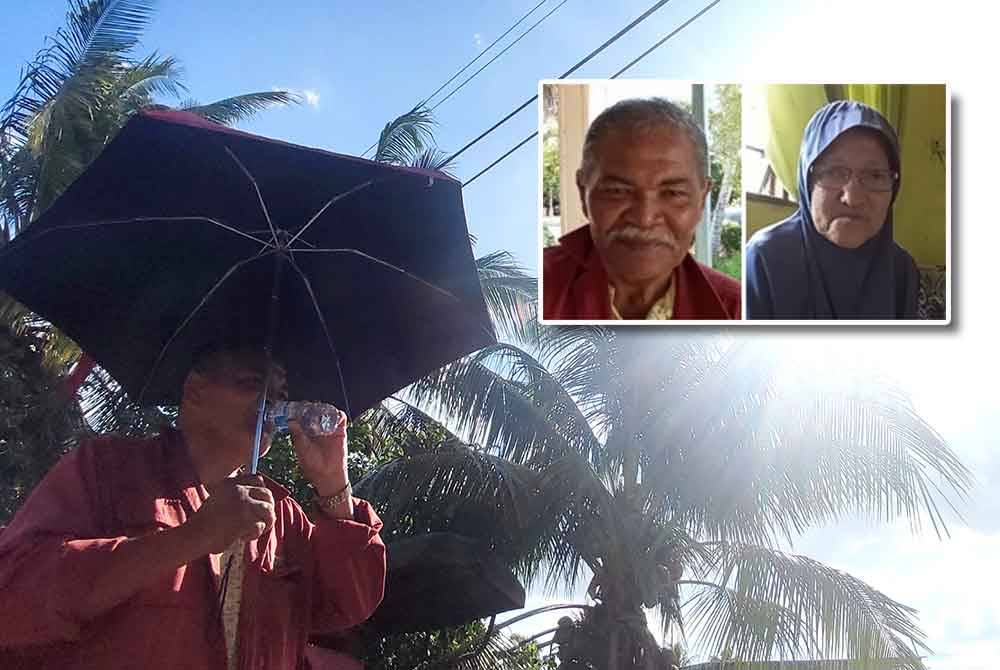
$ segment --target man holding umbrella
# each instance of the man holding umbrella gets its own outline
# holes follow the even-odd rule
[[[0,538],[0,647],[32,655],[27,667],[289,669],[303,667],[307,636],[353,625],[368,617],[382,599],[386,563],[379,520],[367,503],[351,498],[346,468],[346,422],[404,386],[461,356],[496,342],[472,253],[458,181],[439,172],[380,164],[238,132],[182,112],[156,111],[135,115],[86,170],[32,226],[0,251],[0,288],[69,335],[141,405],[180,405],[179,429],[142,439],[100,438],[87,441],[53,467]],[[299,465],[315,489],[318,511],[308,517],[282,487],[266,478],[230,476],[244,463],[255,475],[259,450],[269,445],[266,402],[288,396],[321,401],[343,408],[333,435],[312,437],[290,424]],[[225,334],[238,339],[238,345],[218,346]]]
[[[19,651],[26,667],[91,668],[300,668],[308,635],[352,626],[366,619],[382,599],[386,552],[379,535],[381,522],[366,502],[351,498],[347,475],[346,418],[343,412],[333,435],[310,437],[290,422],[298,463],[317,495],[316,513],[308,517],[283,487],[267,478],[232,476],[244,462],[255,431],[257,402],[269,372],[270,396],[285,397],[284,371],[255,350],[213,349],[198,358],[184,382],[178,430],[168,429],[153,438],[100,438],[84,442],[50,471],[0,538],[0,645]],[[219,555],[239,539],[248,542],[235,651],[226,653],[227,624],[221,605],[226,590],[234,588]]]

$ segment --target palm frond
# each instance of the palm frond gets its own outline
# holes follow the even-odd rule
[[[301,97],[296,93],[285,91],[265,91],[245,94],[223,99],[203,105],[189,101],[180,109],[197,114],[214,122],[226,125],[231,125],[251,118],[260,112],[273,107],[294,104],[301,104]]]
[[[419,154],[411,164],[411,167],[437,171],[452,177],[456,178],[453,170],[456,166],[454,160],[450,159],[450,155],[446,152],[434,147],[427,147]]]
[[[69,62],[76,64],[101,61],[117,56],[122,56],[138,44],[141,35],[150,22],[156,4],[155,0],[73,0],[67,18],[67,28],[59,31],[56,43],[63,46]]]
[[[373,433],[373,442],[380,447],[398,444],[403,455],[415,455],[439,446],[443,443],[454,443],[461,442],[460,438],[441,423],[415,406],[397,397],[390,397],[365,414],[364,418]],[[438,440],[427,440],[428,436],[438,436]]]
[[[531,670],[537,666],[531,656],[517,651],[522,646],[517,639],[497,630],[491,625],[480,639],[471,639],[447,656],[422,663],[411,670]]]
[[[155,3],[151,0],[74,0],[67,15],[67,26],[57,31],[50,46],[39,51],[31,62],[22,70],[21,79],[13,95],[0,111],[0,145],[9,141],[17,145],[28,143],[30,137],[47,138],[49,125],[54,123],[58,126],[71,121],[80,110],[86,112],[100,95],[98,83],[108,75],[109,70],[125,59],[126,53],[136,45],[141,34],[150,21]],[[37,144],[32,147],[36,154],[41,152],[42,146]]]
[[[477,270],[486,304],[495,327],[503,338],[515,344],[529,346],[537,343],[537,281],[520,266],[509,252],[497,251],[476,259]]]
[[[784,658],[811,657],[844,657],[860,663],[860,667],[880,667],[885,660],[897,660],[915,670],[923,668],[915,649],[927,650],[922,633],[915,623],[915,610],[899,603],[853,576],[806,557],[782,553],[769,548],[721,543],[711,547],[715,553],[709,569],[718,577],[716,586],[699,581],[692,605],[691,621],[697,632],[697,639],[710,651],[731,649],[735,657],[743,661],[765,661],[777,656]]]
[[[926,519],[941,536],[947,532],[942,506],[955,510],[955,502],[963,498],[971,483],[970,475],[943,441],[895,390],[866,375],[840,370],[836,378],[796,361],[800,372],[793,374],[763,351],[741,344],[725,350],[720,358],[702,361],[700,369],[670,384],[684,402],[662,407],[643,426],[644,480],[653,484],[647,492],[659,511],[682,516],[715,538],[770,544],[777,536],[788,539],[810,526],[855,514],[883,522],[906,517],[916,531]],[[713,481],[717,485],[709,489],[689,485],[695,481]]]
[[[33,206],[35,199],[39,173],[39,163],[30,150],[23,146],[16,148],[0,149],[0,227],[2,227],[2,243],[8,242],[30,224]]]
[[[432,127],[435,123],[431,111],[427,108],[419,105],[388,123],[381,132],[373,160],[398,165],[413,165],[425,150],[433,145]]]
[[[141,407],[131,399],[125,391],[106,371],[96,366],[79,390],[80,404],[86,422],[94,432],[101,434],[111,433],[126,435],[136,435],[149,434],[174,423],[177,415],[176,408]]]
[[[442,368],[407,388],[406,396],[418,406],[432,413],[448,416],[450,425],[468,441],[490,446],[499,455],[516,463],[541,466],[558,458],[569,450],[583,455],[592,462],[597,471],[603,472],[604,465],[601,447],[575,403],[550,376],[538,360],[516,346],[500,343]]]
[[[386,540],[432,532],[451,532],[480,540],[509,562],[513,562],[530,546],[548,517],[544,497],[539,489],[539,476],[531,470],[463,446],[453,444],[427,453],[394,460],[363,479],[353,488],[377,507],[384,524],[383,534]]]
[[[117,101],[125,116],[131,115],[152,101],[155,96],[178,98],[187,90],[180,80],[183,71],[173,57],[160,58],[154,54],[139,62],[122,68],[113,82],[108,98]]]

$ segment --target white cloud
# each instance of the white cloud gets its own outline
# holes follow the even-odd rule
[[[476,33],[473,35],[473,39],[476,46],[479,47],[481,46],[482,42],[481,34],[480,33]]]
[[[311,89],[307,89],[300,92],[305,100],[306,104],[314,108],[318,108],[320,100],[320,94],[318,91]]]
[[[299,89],[294,87],[284,86],[273,86],[271,90],[278,91],[285,91],[299,96],[306,105],[313,108],[318,108],[320,103],[321,95],[319,91],[315,89]]]

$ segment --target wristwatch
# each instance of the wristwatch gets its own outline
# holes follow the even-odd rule
[[[352,491],[349,481],[341,490],[334,494],[329,496],[315,496],[315,505],[322,511],[328,513],[334,513],[337,506],[347,501],[351,495]]]

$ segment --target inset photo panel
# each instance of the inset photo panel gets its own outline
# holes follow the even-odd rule
[[[949,94],[945,84],[832,84],[744,84],[744,185],[746,189],[746,318],[756,323],[915,324],[950,324]]]
[[[560,324],[598,323],[648,325],[731,323],[741,318],[742,274],[741,90],[739,85],[657,80],[561,80],[540,82],[539,227],[542,322]]]

